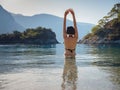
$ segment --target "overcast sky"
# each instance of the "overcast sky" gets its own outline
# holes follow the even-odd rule
[[[97,24],[98,20],[102,18],[103,16],[107,15],[107,14],[116,3],[120,3],[120,0],[0,0],[0,5],[1,5],[7,10],[10,12],[18,14],[22,14],[24,15],[31,16],[35,14],[39,14],[43,13],[52,14],[58,16],[63,17],[64,13],[65,10],[69,8],[73,8],[74,9],[77,21],[78,22],[85,22],[90,23]],[[71,17],[69,14],[68,18],[71,19]]]

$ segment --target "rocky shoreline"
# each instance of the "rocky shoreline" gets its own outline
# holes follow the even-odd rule
[[[80,44],[120,44],[120,40],[109,40],[105,38],[100,38],[96,36],[86,39],[84,39],[79,41]]]

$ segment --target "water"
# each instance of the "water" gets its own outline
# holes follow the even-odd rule
[[[44,46],[36,45],[0,45],[0,90],[52,90],[120,90],[120,46],[118,45],[98,45],[100,46],[83,45],[81,44],[77,45],[77,54],[75,59],[65,59],[64,54],[64,48],[63,44],[58,44],[56,45],[48,45]]]

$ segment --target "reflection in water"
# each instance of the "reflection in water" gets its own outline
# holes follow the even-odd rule
[[[107,69],[103,69],[108,72],[108,70],[110,74],[111,72],[110,79],[114,84],[119,86],[120,89],[120,67],[110,67]]]
[[[65,60],[63,73],[63,77],[62,90],[76,90],[77,86],[76,88],[76,82],[78,77],[77,74],[77,69],[76,62],[75,58],[66,58]]]
[[[104,71],[111,74],[110,76],[110,80],[116,85],[119,85],[120,87],[120,45],[115,45],[117,44],[113,45],[102,45],[94,46],[94,50],[91,52],[92,54],[97,56],[98,57],[93,64],[98,66],[105,67],[107,68],[103,68]]]

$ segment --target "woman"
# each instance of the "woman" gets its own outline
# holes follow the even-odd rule
[[[69,9],[65,11],[64,16],[63,32],[64,43],[65,49],[65,56],[68,57],[75,57],[76,53],[75,52],[77,42],[78,36],[78,32],[76,22],[74,11],[71,9]],[[66,28],[66,17],[69,13],[69,11],[72,15],[73,19],[74,27],[72,26],[67,27],[67,31]]]

